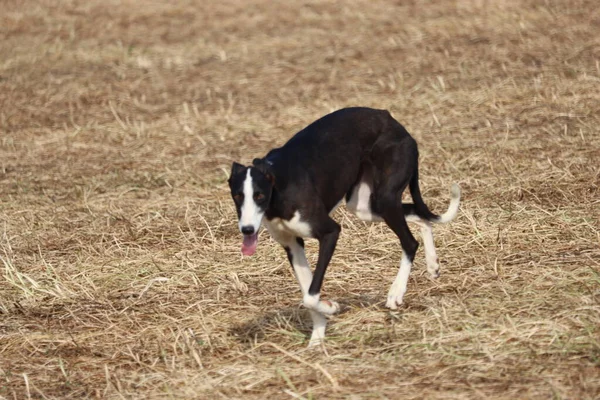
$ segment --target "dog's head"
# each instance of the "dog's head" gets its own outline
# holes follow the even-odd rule
[[[239,223],[239,228],[244,237],[242,247],[242,253],[245,255],[252,255],[255,251],[257,246],[258,232],[263,217],[270,203],[274,185],[274,179],[267,163],[263,160],[259,159],[254,159],[253,166],[247,167],[237,163],[233,162],[229,181],[230,191],[236,207]]]

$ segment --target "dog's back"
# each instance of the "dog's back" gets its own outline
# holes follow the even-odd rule
[[[376,143],[382,141],[382,133],[392,133],[397,141],[409,135],[399,123],[391,117],[388,111],[357,107],[341,109],[325,116],[312,123],[295,135],[281,147],[271,150],[264,159],[267,163],[273,165],[273,172],[280,185],[280,190],[284,190],[287,184],[302,185],[307,178],[318,192],[326,207],[330,210],[340,201],[358,180],[363,164],[371,162],[370,157]]]

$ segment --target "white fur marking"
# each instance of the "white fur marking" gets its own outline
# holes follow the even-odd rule
[[[439,267],[433,235],[432,223],[415,215],[408,215],[406,218],[407,222],[416,223],[420,228],[428,271],[433,278],[439,278]]]
[[[253,226],[255,231],[258,232],[264,213],[257,205],[254,200],[254,196],[252,179],[249,167],[248,169],[246,178],[244,181],[243,190],[244,196],[239,223],[240,231],[243,226]]]
[[[425,222],[420,224],[421,232],[425,253],[427,269],[431,276],[435,278],[439,277],[439,267],[433,235],[432,227],[429,222]]]
[[[404,294],[406,293],[408,280],[410,273],[412,264],[403,250],[399,271],[388,293],[387,299],[386,306],[387,307],[393,310],[396,310],[398,306],[402,304]]]
[[[271,224],[271,229],[282,232],[294,235],[296,237],[311,237],[312,231],[309,223],[301,221],[301,216],[299,212],[300,211],[296,211],[293,216],[290,220],[286,220],[279,218],[274,218],[268,222],[270,226]]]
[[[311,231],[311,227],[308,223],[301,221],[301,216],[299,211],[296,211],[292,219],[288,221],[284,220],[282,221],[284,225],[291,232],[300,237],[310,237],[312,232]]]
[[[367,181],[363,180],[354,187],[351,197],[347,204],[347,208],[361,220],[367,222],[380,222],[384,220],[381,217],[373,213],[370,206],[370,198],[372,191],[371,185]]]
[[[292,257],[292,264],[296,278],[299,282],[303,296],[308,293],[308,290],[312,281],[312,274],[308,261],[306,257],[304,248],[297,243],[294,236],[284,230],[278,230],[279,227],[283,228],[282,224],[273,225],[273,221],[265,221],[265,225],[271,236],[283,246],[288,248]],[[309,313],[313,324],[313,328],[308,347],[318,346],[324,341],[327,322],[327,318],[321,313],[315,310],[309,309]]]
[[[306,258],[304,248],[294,241],[288,246],[288,247],[292,256],[292,263],[295,274],[299,282],[303,296],[303,300],[308,296],[310,303],[314,298],[308,294],[308,290],[312,281],[312,273],[310,269],[308,261]],[[313,323],[313,329],[309,343],[309,347],[320,345],[323,341],[325,337],[325,332],[327,324],[327,319],[323,314],[316,310],[309,308],[309,312]],[[316,296],[317,308],[318,310],[319,296]]]
[[[306,308],[315,310],[317,309],[320,302],[319,297],[320,299],[320,294],[312,295],[311,295],[307,293],[303,295],[303,304]]]
[[[457,184],[453,183],[451,187],[451,197],[450,204],[446,212],[440,216],[438,220],[433,222],[443,223],[447,223],[451,221],[455,218],[457,214],[459,209],[461,193],[460,188]]]
[[[312,319],[313,325],[313,329],[309,343],[308,347],[318,346],[322,343],[325,337],[325,333],[327,322],[327,318],[323,315],[316,311],[309,310]]]
[[[292,242],[288,247],[292,258],[292,263],[294,271],[296,277],[299,282],[301,289],[303,295],[307,294],[311,283],[312,283],[312,273],[307,259],[306,258],[304,248],[297,243]]]
[[[306,293],[303,298],[303,305],[310,310],[316,311],[324,315],[330,315],[334,314],[339,311],[340,308],[338,303],[334,301],[319,301],[320,294],[312,295]]]

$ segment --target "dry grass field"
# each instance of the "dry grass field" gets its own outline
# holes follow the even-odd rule
[[[250,1],[3,0],[0,23],[0,399],[112,398],[283,399],[599,399],[600,390],[600,8],[595,0],[574,0]],[[335,215],[343,230],[325,281],[324,296],[339,301],[343,311],[331,319],[325,348],[306,349],[309,319],[284,251],[263,231],[256,255],[242,259],[236,218],[226,181],[232,160],[246,163],[283,143],[298,130],[331,110],[354,105],[389,109],[419,142],[423,198],[436,213],[446,209],[451,182],[459,182],[464,193],[460,212],[452,224],[434,227],[443,276],[433,281],[426,272],[423,250],[419,249],[403,307],[392,313],[383,306],[400,261],[399,240],[383,225],[366,225],[341,208]],[[310,261],[316,261],[316,241],[306,242]]]

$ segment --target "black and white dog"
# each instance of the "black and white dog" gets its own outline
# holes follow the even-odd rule
[[[263,220],[271,236],[284,247],[302,290],[304,306],[310,310],[313,326],[310,345],[318,344],[324,339],[327,316],[339,311],[339,306],[335,301],[320,300],[320,291],[326,270],[334,251],[341,227],[329,216],[345,197],[347,208],[362,220],[372,222],[384,221],[401,240],[402,254],[399,271],[388,293],[386,306],[394,310],[401,304],[418,243],[409,230],[407,221],[417,223],[421,229],[428,271],[434,277],[440,276],[431,224],[449,222],[457,215],[460,199],[460,189],[456,184],[452,184],[450,207],[441,217],[432,213],[422,199],[418,181],[418,153],[416,141],[387,111],[364,108],[346,108],[324,116],[296,134],[282,147],[271,150],[263,159],[254,159],[253,166],[247,167],[233,162],[229,183],[239,220],[239,228],[243,235],[242,254],[251,256],[256,250],[260,225]],[[317,238],[319,242],[318,261],[313,275],[305,255],[303,238]],[[414,203],[402,204],[402,193],[408,185]]]

